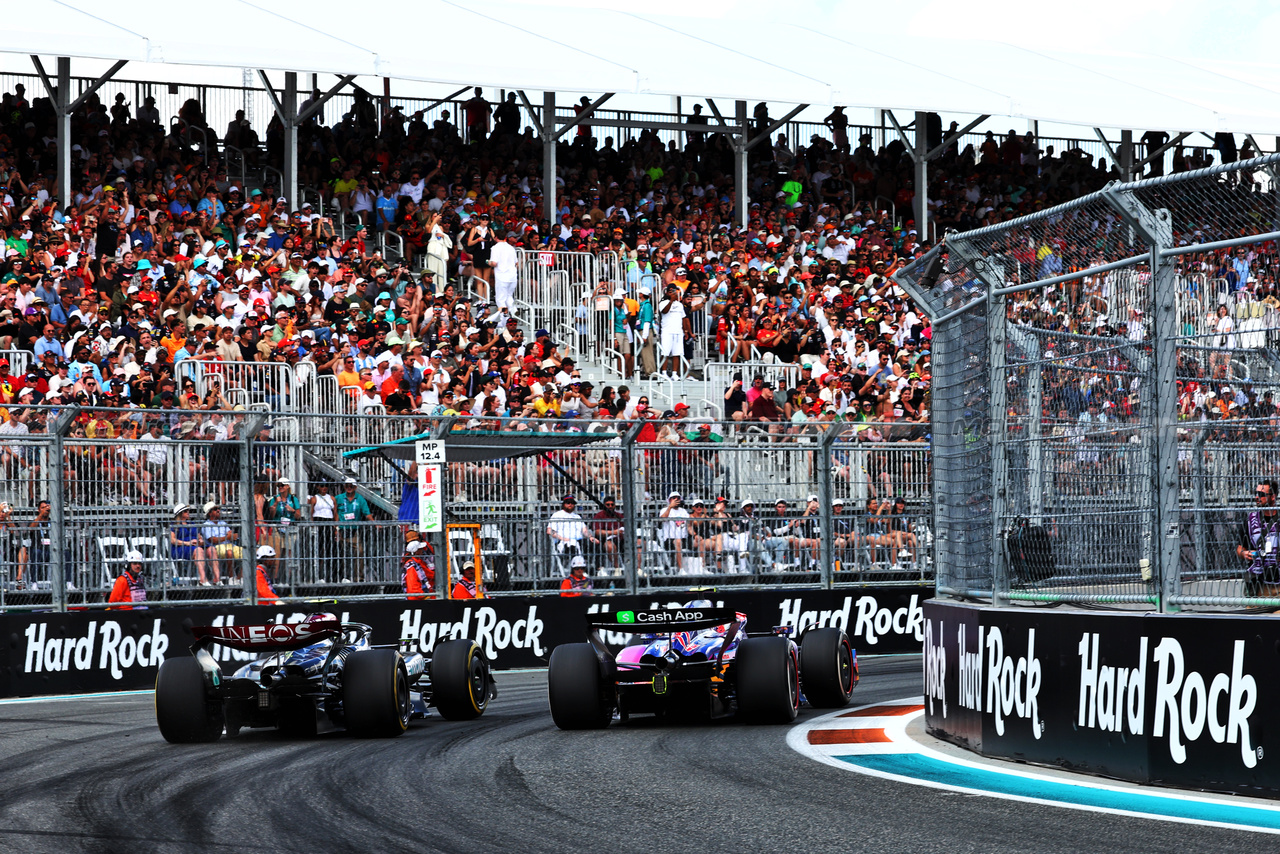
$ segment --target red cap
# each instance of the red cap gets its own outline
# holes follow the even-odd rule
[[[672,410],[688,410],[689,406],[684,402],[680,402],[675,404]]]
[[[254,301],[254,307],[265,307],[267,304],[264,299],[259,298]]]

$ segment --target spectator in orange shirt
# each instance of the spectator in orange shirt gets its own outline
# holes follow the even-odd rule
[[[380,397],[385,405],[389,396],[397,392],[401,382],[404,378],[404,372],[402,366],[396,364],[391,370],[388,378],[381,383],[380,390]]]

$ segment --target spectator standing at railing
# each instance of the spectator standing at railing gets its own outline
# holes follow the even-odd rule
[[[675,284],[668,284],[665,290],[665,297],[658,305],[658,316],[661,326],[661,359],[660,372],[674,379],[680,376],[680,363],[685,354],[685,339],[692,333],[686,309],[681,296],[680,288]]]
[[[350,574],[343,581],[362,580],[364,572],[362,539],[361,537],[362,525],[374,521],[367,501],[357,491],[357,483],[354,477],[346,477],[342,494],[336,497],[335,508],[338,522],[337,531],[337,538],[344,575]]]
[[[501,232],[495,228],[495,241],[490,250],[490,264],[492,269],[494,284],[494,302],[497,309],[508,315],[515,315],[514,297],[517,284],[518,258],[516,247],[518,236],[514,231]]]
[[[1280,583],[1280,514],[1277,510],[1277,482],[1273,480],[1260,480],[1255,487],[1255,499],[1258,509],[1248,513],[1239,529],[1239,543],[1236,548],[1237,557],[1249,562],[1245,578],[1245,596],[1274,596]]]
[[[282,476],[276,482],[276,492],[265,504],[266,518],[277,525],[280,559],[286,561],[295,556],[298,534],[297,523],[302,520],[301,502],[292,492],[290,479]],[[273,578],[277,583],[282,582],[282,578]]]
[[[47,576],[51,552],[51,505],[47,500],[40,500],[37,505],[37,512],[31,523],[22,531],[21,544],[18,550],[17,572],[15,580],[19,587],[47,580]]]

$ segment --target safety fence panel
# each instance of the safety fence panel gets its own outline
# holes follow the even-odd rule
[[[705,402],[713,408],[718,418],[725,420],[741,420],[733,413],[727,412],[725,396],[736,382],[741,382],[741,391],[752,401],[765,382],[771,384],[774,389],[795,388],[801,379],[801,368],[800,364],[756,361],[746,362],[708,362],[703,369],[705,387],[709,396]]]
[[[9,434],[0,436],[0,500],[0,607],[21,607],[24,603],[12,594],[28,590],[49,591],[52,583],[53,519],[51,500],[56,498],[56,483],[61,475],[49,438],[34,432],[25,436]],[[43,431],[43,424],[33,418],[28,429]]]
[[[869,583],[926,578],[930,573],[926,444],[871,439],[871,430],[854,430],[834,445],[821,424],[713,422],[707,419],[631,422],[524,419],[509,421],[285,412],[156,410],[72,410],[61,437],[38,432],[0,442],[8,516],[0,507],[0,599],[6,608],[102,607],[133,552],[139,552],[148,601],[244,600],[254,581],[243,574],[261,545],[273,546],[268,575],[280,597],[369,597],[401,595],[401,561],[419,515],[418,473],[412,459],[389,458],[377,449],[415,437],[478,433],[500,442],[503,431],[530,433],[603,433],[602,441],[530,455],[446,462],[438,484],[449,525],[475,526],[482,577],[491,595],[560,591],[580,556],[597,591],[716,584]],[[675,491],[693,520],[680,536],[667,508]],[[472,552],[469,528],[449,531],[450,553]],[[35,430],[55,423],[56,410],[35,408],[26,417]],[[827,518],[844,515],[852,522],[833,521],[830,563],[819,545]],[[359,498],[360,519],[340,518],[339,503]],[[55,601],[57,580],[65,580],[65,596]]]
[[[285,363],[207,361],[196,359],[184,359],[175,365],[180,394],[186,395],[195,394],[198,401],[212,400],[216,404],[221,405],[263,408],[274,411],[295,411],[301,399],[299,382],[293,367]]]

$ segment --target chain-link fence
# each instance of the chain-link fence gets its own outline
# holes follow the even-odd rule
[[[545,449],[448,461],[440,472],[447,528],[442,536],[424,535],[432,561],[454,581],[467,560],[475,563],[488,594],[559,592],[579,556],[594,589],[626,591],[718,585],[831,585],[923,580],[932,574],[928,438],[875,422],[746,423],[729,420],[490,419],[301,413],[296,411],[102,410],[31,408],[8,409],[11,424],[0,435],[0,608],[105,608],[127,565],[139,563],[147,602],[252,601],[262,596],[289,598],[393,597],[403,595],[407,543],[418,537],[418,476],[414,464],[378,450],[414,438],[472,438],[500,443],[502,433],[547,433]],[[261,546],[272,548],[262,588],[255,567]],[[568,432],[582,435],[575,447],[554,446]]]
[[[1270,178],[1280,158],[1271,158],[1109,187],[1056,208],[947,238],[946,245],[899,274],[900,280],[934,316],[933,459],[939,593],[1007,602],[1076,602],[1137,608],[1232,607],[1280,604],[1273,488],[1279,376],[1280,291],[1277,282],[1280,199]]]

